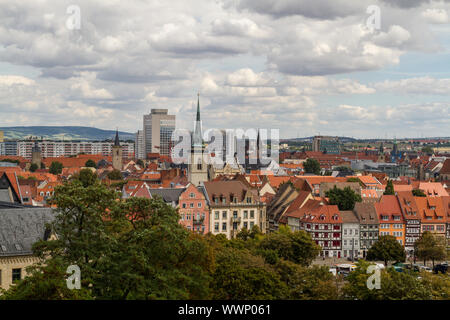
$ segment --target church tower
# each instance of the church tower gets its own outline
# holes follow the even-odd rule
[[[34,145],[32,148],[32,164],[36,164],[39,170],[41,168],[42,158],[41,149],[39,146],[37,141],[35,141]]]
[[[120,145],[119,137],[118,134],[118,130],[116,130],[115,142],[112,148],[112,162],[113,168],[118,170],[122,170],[122,148]]]
[[[208,181],[208,166],[203,157],[204,151],[201,123],[200,114],[199,97],[198,93],[198,99],[196,119],[195,125],[194,132],[192,136],[191,153],[190,162],[188,166],[188,181],[192,183],[194,186],[198,186],[202,182]]]

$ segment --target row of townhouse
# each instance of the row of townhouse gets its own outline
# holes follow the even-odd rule
[[[336,205],[328,205],[325,198],[310,198],[306,201],[305,195],[299,196],[290,203],[290,209],[300,199],[303,204],[291,210],[286,210],[284,222],[293,230],[306,230],[312,238],[322,249],[321,255],[327,257],[365,257],[371,246],[378,240],[379,236],[391,235],[404,247],[408,256],[413,256],[414,244],[420,237],[423,232],[428,231],[450,242],[450,197],[416,197],[410,192],[399,192],[395,195],[383,195],[379,201],[356,203],[354,209],[350,211],[339,211]]]
[[[356,258],[361,257],[365,257],[367,251],[378,239],[379,232],[378,227],[378,219],[372,204],[364,203],[357,203],[353,211],[340,211],[336,205],[329,205],[323,200],[308,199],[302,207],[297,210],[287,213],[287,224],[293,231],[304,230],[308,232],[316,243],[321,246],[322,250],[320,255],[324,257],[351,257]]]
[[[152,188],[144,181],[130,181],[123,187],[122,194],[123,198],[134,197],[142,197],[151,198],[160,197],[166,202],[178,210],[180,217],[179,222],[189,230],[204,234],[211,232],[213,234],[223,234],[229,239],[233,237],[244,228],[249,230],[256,226],[265,234],[267,226],[266,219],[266,207],[265,203],[261,201],[258,190],[240,181],[234,180],[228,181],[215,181],[205,182],[197,187],[190,183],[186,187],[172,188]]]

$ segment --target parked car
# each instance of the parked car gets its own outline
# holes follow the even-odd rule
[[[420,265],[419,267],[421,271],[432,272],[432,269],[431,268],[426,266]]]
[[[330,267],[329,270],[329,272],[333,274],[335,277],[337,275],[337,271],[336,267]]]
[[[433,272],[436,274],[440,273],[439,272],[443,274],[446,274],[448,270],[448,265],[443,263],[441,264],[439,264],[435,266],[434,265]]]

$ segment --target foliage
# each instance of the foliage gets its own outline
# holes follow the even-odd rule
[[[49,172],[55,175],[62,174],[63,164],[57,161],[53,161],[50,166],[49,168]]]
[[[107,177],[111,180],[122,180],[122,175],[120,171],[121,170],[114,169],[114,170],[108,173]]]
[[[375,273],[367,273],[367,269],[370,263],[362,260],[357,263],[357,269],[346,278],[347,282],[344,286],[343,291],[343,297],[347,299],[355,300],[416,300],[433,299],[433,294],[430,286],[424,283],[414,274],[410,272],[398,272],[392,267],[378,271],[380,276],[380,288],[369,289],[367,281],[370,276],[375,276]]]
[[[97,166],[95,162],[96,161],[94,161],[90,159],[86,161],[85,166],[86,167],[97,168]]]
[[[81,170],[79,171],[81,172],[74,174],[71,178],[71,180],[79,180],[85,188],[89,186],[93,185],[98,182],[98,178],[96,173],[91,170],[91,169],[86,168]]]
[[[430,146],[425,146],[423,147],[422,147],[421,151],[424,153],[429,154],[433,154],[434,151],[432,147]]]
[[[320,254],[320,247],[314,242],[309,234],[303,230],[294,232],[291,232],[289,228],[285,228],[281,227],[279,231],[271,233],[265,236],[259,244],[259,248],[265,250],[272,250],[276,253],[278,257],[307,267],[312,261],[315,258]]]
[[[434,260],[444,260],[446,256],[446,249],[445,238],[440,237],[435,235],[428,231],[425,231],[418,240],[414,243],[415,252],[415,256],[420,259],[424,261],[425,265],[427,260],[432,260],[434,265]]]
[[[336,185],[325,193],[329,200],[330,205],[337,205],[340,210],[352,210],[356,202],[361,202],[362,200],[361,196],[354,191],[350,187],[346,187],[343,189],[337,188]]]
[[[144,168],[145,166],[145,164],[143,160],[142,159],[138,159],[136,163],[139,167]]]
[[[320,164],[316,159],[308,158],[303,164],[304,169],[306,173],[312,173],[318,175],[320,174],[320,169],[321,171]]]
[[[420,189],[413,189],[412,192],[413,195],[417,197],[426,197],[426,194]]]
[[[368,251],[367,256],[367,260],[371,261],[382,260],[387,267],[388,261],[395,261],[404,262],[406,257],[405,252],[401,244],[397,241],[395,237],[390,235],[386,235],[384,236],[380,236],[378,240],[372,246]]]
[[[30,166],[29,170],[32,172],[34,172],[38,169],[38,165],[36,163],[32,163]]]
[[[395,195],[394,189],[393,182],[392,180],[388,180],[385,190],[384,195]]]

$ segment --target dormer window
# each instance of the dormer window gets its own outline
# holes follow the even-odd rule
[[[320,220],[325,220],[325,215],[321,215],[320,218]]]

